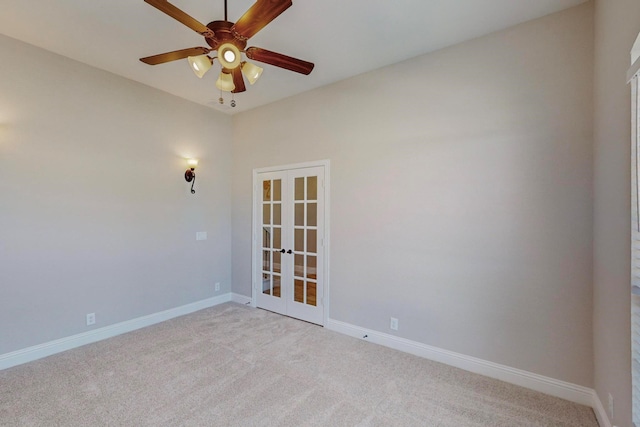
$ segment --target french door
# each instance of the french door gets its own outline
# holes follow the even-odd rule
[[[325,166],[314,166],[256,173],[254,240],[254,301],[258,307],[317,324],[324,325],[325,268]]]

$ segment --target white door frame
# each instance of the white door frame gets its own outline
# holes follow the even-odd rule
[[[251,307],[257,307],[257,290],[259,286],[259,279],[260,274],[257,270],[257,261],[256,257],[259,233],[256,231],[261,229],[260,219],[257,214],[258,208],[257,199],[263,189],[258,184],[258,174],[268,172],[272,172],[313,167],[324,167],[324,184],[322,188],[324,192],[324,235],[322,236],[324,240],[323,253],[324,260],[323,267],[324,279],[322,300],[323,304],[323,322],[322,327],[326,325],[329,318],[329,306],[330,262],[329,257],[330,249],[330,218],[329,214],[330,210],[330,160],[323,160],[269,167],[253,169],[252,186],[253,184],[252,203],[252,286]]]

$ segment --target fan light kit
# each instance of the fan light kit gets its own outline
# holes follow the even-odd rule
[[[211,68],[216,58],[222,68],[215,85],[220,90],[234,94],[246,91],[244,77],[253,85],[264,71],[261,67],[242,59],[242,53],[249,59],[275,66],[306,75],[310,74],[314,67],[312,63],[257,47],[245,48],[248,40],[292,5],[292,0],[257,0],[235,24],[227,20],[227,1],[224,2],[225,14],[225,21],[212,21],[206,26],[165,0],[143,0],[147,3],[185,25],[204,37],[206,42],[210,47],[195,47],[169,52],[139,59],[144,63],[154,65],[187,58],[194,73],[201,79]],[[217,51],[217,57],[208,56],[211,51]],[[231,106],[236,107],[235,99],[231,99]],[[218,102],[225,103],[221,95]]]

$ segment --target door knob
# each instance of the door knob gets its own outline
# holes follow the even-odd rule
[[[287,252],[288,254],[292,254],[292,250],[290,248]],[[283,250],[284,252],[284,249]]]

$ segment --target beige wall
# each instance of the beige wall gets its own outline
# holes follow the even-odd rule
[[[631,426],[630,319],[630,142],[631,133],[630,89],[626,82],[626,72],[630,65],[630,51],[640,29],[640,3],[636,0],[596,0],[595,5],[595,52],[594,183],[594,335],[595,387],[601,401],[607,406],[609,392],[615,399],[615,416],[611,421],[618,426]]]
[[[0,212],[0,354],[90,330],[85,324],[85,313],[96,312],[98,328],[214,296],[214,282],[222,282],[221,294],[230,291],[230,206],[231,118],[133,82],[0,35]],[[183,176],[186,166],[183,156],[197,156],[202,160],[197,172],[196,195],[191,195]],[[209,240],[195,242],[195,231],[207,231]]]
[[[388,333],[390,316],[399,318],[398,336],[589,387],[593,385],[592,332],[592,101],[593,38],[592,3],[581,6],[428,55],[423,56],[234,116],[233,123],[233,291],[246,295],[251,294],[251,172],[253,168],[324,159],[331,160],[331,318]]]

